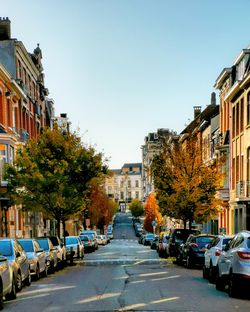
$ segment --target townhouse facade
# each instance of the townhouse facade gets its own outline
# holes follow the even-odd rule
[[[13,163],[15,155],[17,149],[21,148],[30,138],[36,138],[41,132],[44,127],[51,127],[54,114],[54,104],[53,100],[48,98],[48,90],[44,84],[44,77],[42,63],[42,52],[38,44],[32,53],[28,52],[22,42],[11,38],[11,21],[7,18],[1,18],[0,21],[0,194],[4,193],[7,183],[4,179],[4,173],[5,163]],[[25,237],[43,235],[49,230],[49,224],[41,212],[24,211],[21,205],[10,206],[8,199],[0,195],[0,209],[1,213],[0,220],[1,224],[0,229],[0,236]]]
[[[250,46],[239,54],[231,67],[224,68],[218,77],[215,83],[215,88],[219,90],[220,94],[220,128],[222,139],[222,148],[226,149],[229,158],[230,170],[228,171],[229,189],[229,232],[233,234],[243,229],[250,230]]]
[[[171,136],[175,135],[177,135],[169,130],[170,129],[165,128],[161,128],[156,131],[157,132],[148,133],[148,134],[144,139],[144,143],[141,147],[142,153],[142,189],[143,197],[144,201],[149,194],[155,190],[154,187],[153,174],[152,176],[151,168],[152,162],[154,158],[161,150],[162,146],[162,142]]]
[[[110,177],[106,178],[105,185],[105,190],[109,197],[115,200],[119,206],[119,211],[125,212],[128,208],[129,203],[134,199],[142,200],[142,163],[125,163],[121,169],[117,169],[111,170],[112,173]]]

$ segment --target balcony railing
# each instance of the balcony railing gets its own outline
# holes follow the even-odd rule
[[[239,198],[246,198],[250,197],[250,181],[239,181],[236,185],[236,197]]]

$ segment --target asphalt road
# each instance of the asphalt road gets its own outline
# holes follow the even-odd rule
[[[156,252],[147,247],[139,245],[133,231],[131,220],[128,215],[119,215],[114,231],[114,239],[108,246],[100,247],[97,252],[86,255],[84,260],[72,267],[68,267],[61,271],[35,282],[29,287],[23,288],[15,301],[5,302],[5,311],[43,311],[47,312],[62,311],[156,311],[185,311],[214,312],[223,311],[228,312],[235,311],[250,312],[250,299],[236,299],[229,298],[227,293],[216,291],[215,286],[202,279],[202,272],[198,269],[187,270],[186,268],[179,267],[167,260],[159,259]]]

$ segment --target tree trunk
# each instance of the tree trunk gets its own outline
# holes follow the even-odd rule
[[[186,220],[182,221],[184,222],[184,229],[186,229],[187,225],[187,221]]]
[[[66,245],[66,240],[65,238],[66,234],[65,236],[66,232],[66,225],[65,220],[62,220],[63,228],[63,237],[65,247]]]
[[[57,220],[57,236],[60,238],[61,235],[59,234],[61,234],[60,231],[61,220]]]
[[[189,223],[189,228],[191,231],[192,225],[193,219],[192,221],[190,218]]]

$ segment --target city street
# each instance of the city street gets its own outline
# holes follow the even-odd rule
[[[5,302],[5,311],[44,311],[48,312],[57,311],[159,311],[240,311],[250,311],[250,301],[246,299],[235,299],[229,298],[226,292],[217,291],[214,286],[203,280],[201,269],[188,270],[183,267],[178,267],[169,260],[160,259],[155,250],[139,245],[135,236],[130,216],[120,214],[117,218],[114,231],[114,238],[109,245],[101,247],[94,253],[86,254],[84,260],[79,262],[74,266],[65,269],[31,284],[31,286],[23,288],[14,301]]]

